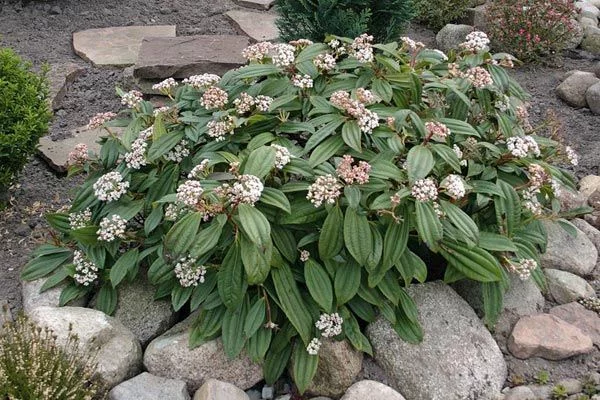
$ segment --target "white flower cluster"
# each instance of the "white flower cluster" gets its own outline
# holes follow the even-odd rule
[[[74,148],[68,155],[67,165],[82,165],[89,160],[88,151],[88,146],[84,143],[78,143]]]
[[[280,170],[291,161],[291,154],[289,150],[285,147],[275,144],[271,144],[271,148],[272,147],[276,150],[275,161],[275,167]]]
[[[323,337],[334,337],[340,335],[342,331],[343,318],[337,313],[330,314],[321,314],[319,320],[315,323],[315,327],[320,330]]]
[[[190,207],[196,206],[199,202],[204,191],[199,181],[195,180],[188,180],[178,186],[177,191],[176,197],[178,202]]]
[[[379,126],[379,118],[378,114],[366,108],[365,104],[364,104],[358,100],[351,99],[349,93],[345,91],[336,91],[331,95],[330,100],[331,104],[346,111],[350,115],[357,119],[360,128],[363,133],[372,133],[373,130]],[[363,96],[367,96],[366,91],[363,91]]]
[[[460,161],[460,165],[463,166],[467,166],[468,163],[466,159],[463,159],[463,152],[458,145],[454,144],[453,146],[453,150],[457,157]]]
[[[411,52],[415,53],[425,48],[425,46],[422,42],[418,42],[413,40],[408,37],[401,37],[400,39],[405,47]]]
[[[223,107],[227,104],[228,100],[228,93],[222,89],[215,86],[211,86],[204,92],[200,100],[200,103],[205,109],[210,110],[218,109]]]
[[[356,58],[359,62],[364,63],[373,62],[374,56],[372,42],[374,37],[365,33],[354,39],[350,46],[350,55]]]
[[[125,233],[127,221],[119,215],[114,214],[109,217],[103,218],[100,223],[100,228],[97,232],[98,240],[101,241],[111,242],[117,239],[125,237]]]
[[[309,355],[317,355],[322,345],[322,342],[317,338],[313,338],[309,344],[306,349]]]
[[[209,166],[210,160],[208,159],[204,159],[197,165],[192,169],[188,175],[189,180],[190,179],[199,179],[208,175],[209,171]]]
[[[537,197],[541,190],[537,187],[530,187],[522,191],[523,204],[525,208],[535,215],[541,215],[543,211],[543,208]]]
[[[339,40],[335,39],[332,40],[328,42],[328,44],[335,52],[338,56],[340,55],[347,54],[348,52],[346,46],[342,44]]]
[[[510,137],[507,141],[507,147],[508,149],[514,157],[521,158],[527,157],[528,153],[533,153],[535,157],[539,157],[541,153],[538,145],[534,138],[530,136],[526,136],[520,137],[514,136],[516,137]]]
[[[208,136],[213,138],[217,141],[224,141],[227,134],[233,134],[235,127],[235,122],[231,116],[226,116],[225,119],[219,121],[213,120],[209,121],[207,125],[207,132]]]
[[[153,110],[153,115],[155,118],[162,114],[165,114],[174,109],[172,109],[168,106],[162,106],[164,107],[160,107]]]
[[[190,155],[190,151],[187,147],[188,141],[184,139],[180,142],[172,149],[168,153],[164,155],[164,159],[175,162],[180,162],[186,157]]]
[[[307,250],[302,250],[300,253],[300,260],[301,262],[305,262],[309,260],[310,256],[310,252]]]
[[[74,252],[73,264],[75,265],[75,273],[73,277],[77,283],[84,286],[88,286],[95,281],[98,277],[98,267],[92,262],[86,259],[82,252],[76,249]]]
[[[121,98],[121,103],[131,108],[135,108],[142,102],[143,98],[143,94],[139,91],[135,90],[132,90],[124,94]]]
[[[313,82],[312,78],[308,75],[304,74],[296,74],[292,77],[292,81],[291,79],[293,85],[302,89],[311,88],[313,87]]]
[[[479,31],[475,31],[470,33],[466,37],[466,41],[458,45],[463,49],[471,51],[476,52],[482,51],[486,49],[490,42],[489,37],[483,32]]]
[[[170,221],[176,221],[182,213],[184,211],[176,204],[168,204],[165,210],[165,220]]]
[[[296,48],[294,46],[287,44],[275,44],[270,47],[269,51],[273,64],[279,67],[285,67],[289,66],[294,63],[295,59],[295,52]]]
[[[411,193],[414,198],[418,201],[425,202],[425,201],[436,200],[438,195],[438,190],[435,181],[431,178],[429,178],[416,180],[411,189]]]
[[[425,126],[427,133],[428,137],[429,137],[433,140],[437,141],[444,142],[449,135],[450,131],[448,127],[444,124],[440,122],[435,121],[431,122],[425,122]]]
[[[541,165],[537,164],[530,164],[528,167],[529,179],[529,183],[531,187],[535,188],[539,188],[547,182],[549,178],[549,176]]]
[[[377,102],[379,99],[375,96],[371,90],[366,89],[362,88],[358,88],[356,91],[356,97],[359,102],[365,105],[370,105]]]
[[[511,103],[510,104],[510,99],[507,95],[502,95],[502,97],[494,102],[494,107],[500,111],[505,112],[509,110]]]
[[[579,157],[577,153],[569,146],[566,146],[565,149],[566,154],[569,161],[573,166],[577,166],[579,162]]]
[[[332,174],[327,174],[316,178],[315,182],[309,186],[306,198],[311,201],[315,207],[320,207],[323,203],[334,204],[336,200],[341,194],[342,185],[340,185],[337,179]]]
[[[481,67],[472,67],[466,71],[463,76],[466,79],[470,81],[475,88],[483,88],[489,86],[493,84],[493,80],[489,72],[485,69]]]
[[[258,110],[262,112],[268,112],[270,108],[273,101],[272,97],[261,95],[259,95],[255,97],[255,105]]]
[[[249,46],[242,51],[242,56],[249,61],[262,61],[267,55],[273,44],[269,42],[260,42]]]
[[[193,87],[197,89],[205,89],[209,87],[213,86],[220,82],[221,78],[217,75],[213,74],[203,74],[201,75],[194,75],[184,79],[182,82]]]
[[[238,114],[242,115],[246,113],[250,112],[255,103],[254,98],[245,92],[242,92],[233,102],[234,105]]]
[[[294,40],[289,42],[290,45],[292,45],[297,48],[303,48],[313,44],[314,42],[308,39],[304,39],[302,38],[300,39]]]
[[[86,128],[89,130],[95,129],[100,127],[106,123],[118,115],[113,112],[106,112],[104,113],[99,113],[90,119]]]
[[[147,165],[146,153],[148,145],[148,140],[151,136],[153,131],[153,126],[144,130],[139,133],[138,137],[131,145],[130,151],[125,154],[124,158],[126,162],[127,167],[135,170],[139,169],[143,166]]]
[[[517,263],[509,262],[508,267],[509,271],[517,275],[521,280],[525,280],[529,278],[531,274],[537,267],[537,262],[532,259],[522,259]]]
[[[440,186],[445,188],[447,194],[451,197],[455,199],[460,199],[464,197],[466,193],[466,191],[463,179],[458,175],[454,174],[450,174],[443,180]]]
[[[91,209],[87,208],[81,212],[73,213],[69,213],[69,222],[71,230],[75,230],[83,228],[87,226],[91,223],[92,215]]]
[[[562,185],[555,179],[551,179],[551,181],[550,182],[552,191],[555,197],[559,197],[561,194],[562,189]]]
[[[164,80],[163,81],[153,85],[151,89],[159,91],[164,94],[169,94],[173,91],[171,90],[179,85],[178,84],[173,78],[168,78]]]
[[[107,202],[118,200],[122,195],[126,193],[129,186],[129,182],[123,181],[123,177],[118,171],[113,171],[101,176],[93,185],[94,193],[97,198],[102,201],[109,201]]]
[[[204,266],[200,265],[201,266],[196,265],[197,259],[190,257],[184,257],[179,260],[174,269],[175,276],[178,279],[181,286],[184,287],[198,286],[199,283],[204,283],[205,279],[206,269]]]
[[[249,175],[240,175],[235,183],[228,189],[228,196],[232,204],[246,204],[253,205],[258,202],[262,194],[264,187],[260,179],[253,175]]]
[[[243,92],[232,102],[236,108],[236,112],[241,115],[245,114],[251,111],[253,107],[262,112],[268,112],[272,102],[273,102],[273,98],[268,96],[261,95],[254,97],[250,95],[245,92]]]
[[[319,69],[323,71],[329,71],[333,70],[336,66],[336,57],[329,53],[323,53],[318,55],[317,55],[313,61],[314,65]]]

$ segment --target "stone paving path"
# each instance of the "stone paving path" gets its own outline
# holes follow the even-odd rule
[[[228,70],[244,65],[245,61],[241,56],[241,51],[251,43],[258,41],[277,41],[278,31],[275,25],[276,14],[265,12],[271,8],[275,0],[235,0],[243,9],[229,11],[225,13],[240,35],[214,35],[176,36],[176,25],[136,26],[111,27],[78,31],[73,34],[73,50],[80,57],[98,67],[129,67],[132,83],[145,94],[156,94],[151,89],[152,84],[169,77],[180,79],[196,74],[213,73],[221,75]],[[50,166],[60,172],[65,172],[68,154],[77,143],[85,143],[91,151],[98,152],[100,147],[96,142],[108,132],[99,129],[88,130],[81,128],[74,131],[71,138],[53,142],[48,136],[41,139],[39,149],[42,156]],[[52,65],[48,75],[51,87],[49,105],[54,110],[58,109],[69,85],[83,72],[82,68],[74,64]],[[251,11],[247,9],[262,10],[263,12]]]

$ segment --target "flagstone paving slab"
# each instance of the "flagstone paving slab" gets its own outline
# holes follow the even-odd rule
[[[59,172],[65,172],[67,169],[67,162],[69,153],[73,150],[76,145],[80,143],[85,143],[88,147],[88,151],[98,154],[101,146],[97,142],[102,136],[108,136],[108,132],[103,128],[88,130],[85,126],[77,129],[73,132],[73,136],[62,140],[53,141],[49,136],[41,137],[38,149],[42,158],[47,161],[50,167]],[[122,133],[123,128],[110,128],[112,132],[118,135]]]
[[[225,14],[233,23],[238,31],[248,36],[255,41],[259,42],[264,41],[275,41],[279,38],[279,33],[275,23],[277,16],[273,14],[266,13],[262,13],[240,10],[227,11]]]
[[[91,62],[97,66],[127,66],[135,64],[143,37],[175,37],[176,33],[176,25],[156,25],[154,26],[138,26],[112,27],[80,31],[73,34],[73,46],[75,53],[85,60]]]
[[[134,67],[134,77],[146,79],[183,78],[198,74],[209,73],[221,75],[231,69],[245,64],[246,60],[242,56],[240,52],[250,44],[248,37],[233,35],[196,35],[173,38],[147,38],[143,40],[137,61]]]
[[[257,9],[262,10],[266,10],[270,9],[275,2],[275,0],[234,0],[237,4],[244,7]]]
[[[74,82],[75,80],[85,72],[86,69],[75,63],[67,63],[65,64],[55,64],[51,65],[47,76],[49,84],[49,96],[48,101],[51,108],[54,111],[60,108],[67,90],[67,86]]]

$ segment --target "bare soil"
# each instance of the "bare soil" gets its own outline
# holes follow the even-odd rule
[[[100,112],[117,111],[120,105],[114,91],[115,85],[127,88],[128,80],[121,69],[97,69],[73,54],[71,43],[72,33],[79,30],[112,26],[159,24],[176,24],[178,36],[197,34],[236,34],[235,30],[222,14],[231,9],[239,8],[230,0],[209,1],[199,0],[44,0],[25,1],[0,0],[0,45],[11,47],[37,67],[44,63],[61,63],[76,62],[85,68],[85,73],[70,86],[61,109],[57,111],[50,127],[50,135],[56,139],[67,136],[73,130],[87,123],[90,117]],[[67,205],[72,192],[78,181],[59,176],[52,172],[43,161],[35,158],[28,164],[11,192],[11,206],[0,214],[0,304],[7,299],[13,312],[21,309],[19,271],[27,261],[32,249],[45,240],[47,233],[42,213]],[[563,137],[580,153],[580,164],[574,171],[578,177],[600,173],[600,116],[594,115],[587,109],[573,109],[559,100],[554,91],[566,72],[573,69],[592,71],[595,60],[572,53],[558,64],[553,66],[523,67],[510,72],[532,95],[530,112],[535,123],[541,121],[549,110],[553,110],[563,123]],[[552,378],[579,377],[599,368],[600,356],[597,349],[592,355],[560,363],[541,360],[519,361],[507,355],[510,376],[531,379],[541,368],[550,371]],[[435,34],[420,26],[413,26],[407,35],[434,46]],[[382,372],[372,363],[367,362],[363,376],[385,382]]]

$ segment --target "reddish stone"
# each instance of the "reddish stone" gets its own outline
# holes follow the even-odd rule
[[[561,360],[574,356],[588,353],[593,350],[593,343],[591,339],[578,328],[570,324],[554,315],[546,314],[535,315],[522,317],[515,326],[509,338],[508,347],[511,353],[516,357],[521,359],[525,359],[533,357],[539,357],[551,360]]]

